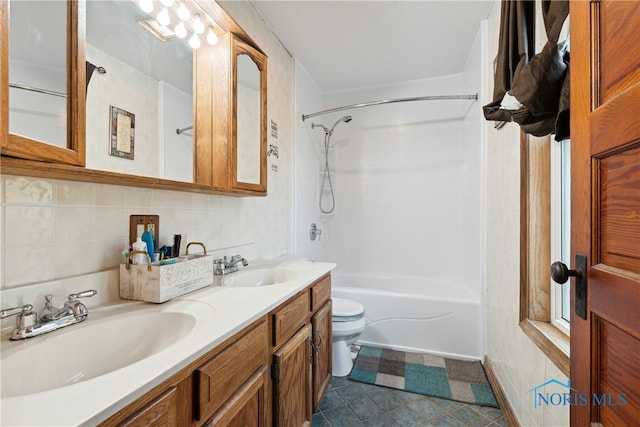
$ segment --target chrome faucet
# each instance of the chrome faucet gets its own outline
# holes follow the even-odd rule
[[[98,291],[92,290],[89,290],[77,293],[70,294],[67,300],[61,308],[54,307],[52,302],[53,296],[48,294],[45,298],[46,302],[39,321],[37,313],[33,311],[33,306],[29,304],[19,307],[7,309],[0,312],[0,318],[5,318],[11,316],[16,315],[16,326],[11,335],[11,340],[18,340],[33,337],[65,327],[82,321],[86,319],[88,315],[87,307],[78,299],[96,295]]]
[[[214,268],[215,266],[214,275],[222,275],[233,272],[238,271],[238,265],[240,262],[244,266],[248,266],[248,261],[240,255],[233,255],[230,260],[225,256],[222,258],[214,260]]]

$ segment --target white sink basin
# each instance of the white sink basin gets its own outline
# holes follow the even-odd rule
[[[239,271],[223,277],[222,282],[222,286],[229,287],[253,287],[273,285],[289,281],[295,279],[300,273],[299,269],[285,264],[271,264],[261,265],[259,264],[255,266],[244,267]]]
[[[1,397],[19,396],[46,391],[70,385],[109,373],[149,357],[177,343],[195,327],[198,319],[187,311],[176,309],[176,305],[160,306],[139,305],[140,309],[100,313],[89,313],[89,318],[83,322],[40,336],[17,342],[4,343],[1,358],[2,371],[1,384]]]

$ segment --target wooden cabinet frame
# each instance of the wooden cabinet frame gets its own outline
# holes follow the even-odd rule
[[[0,131],[2,136],[0,146],[2,155],[47,162],[81,166],[85,166],[86,91],[85,82],[86,78],[85,57],[85,0],[79,0],[67,2],[67,99],[66,132],[67,147],[63,148],[25,137],[9,133],[9,1],[0,2],[0,86],[2,90],[0,98]]]

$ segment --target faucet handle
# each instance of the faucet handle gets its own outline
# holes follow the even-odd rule
[[[16,307],[0,311],[0,318],[5,318],[10,316],[17,315],[16,322],[16,329],[23,329],[32,327],[36,325],[37,321],[37,314],[31,310],[33,310],[33,306],[31,304],[27,304],[20,307]]]
[[[29,304],[27,304],[20,307],[16,307],[2,310],[0,312],[0,318],[4,318],[9,317],[15,315],[24,314],[28,314],[33,309],[33,305]]]
[[[97,294],[97,290],[87,290],[77,293],[73,293],[68,295],[68,300],[71,301],[81,298],[91,297]]]

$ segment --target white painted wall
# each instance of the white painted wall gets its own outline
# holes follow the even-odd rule
[[[88,86],[86,102],[87,119],[86,124],[86,164],[87,168],[152,177],[160,177],[160,154],[161,150],[159,124],[160,117],[159,94],[159,81],[94,47],[88,45],[86,51],[88,61],[103,66],[107,71],[106,75],[95,72]],[[111,133],[110,127],[110,105],[135,114],[134,160],[110,156]]]
[[[159,82],[160,124],[161,135],[159,140],[163,142],[163,149],[160,154],[161,170],[159,175],[165,178],[178,181],[193,182],[193,130],[187,130],[180,134],[175,133],[177,129],[181,129],[193,125],[193,100],[192,95],[161,81]]]
[[[319,181],[322,152],[321,147],[318,143],[318,130],[311,131],[310,123],[314,120],[301,121],[302,114],[308,114],[322,110],[322,93],[318,87],[301,64],[296,61],[295,76],[295,152],[295,191],[294,204],[295,208],[294,227],[294,251],[297,256],[303,257],[313,260],[318,260],[317,248],[321,241],[310,241],[309,236],[309,228],[312,223],[320,224],[321,214],[318,207]]]

